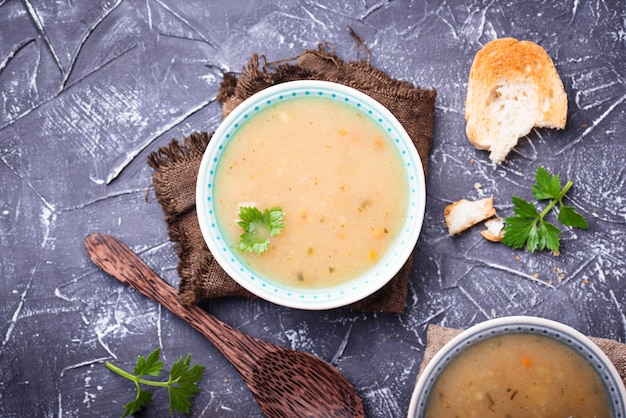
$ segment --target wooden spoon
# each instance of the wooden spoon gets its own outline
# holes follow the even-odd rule
[[[267,417],[364,417],[363,407],[354,387],[336,368],[314,355],[277,346],[238,331],[195,305],[186,306],[181,303],[177,291],[160,277],[130,249],[121,241],[101,233],[94,233],[85,238],[84,243],[91,260],[104,271],[162,305],[189,324],[207,338],[235,367],[254,396]]]

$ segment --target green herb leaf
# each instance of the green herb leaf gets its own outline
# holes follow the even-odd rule
[[[181,357],[173,364],[171,369],[168,388],[170,397],[170,413],[179,412],[188,413],[191,405],[190,399],[200,390],[196,383],[200,381],[205,367],[200,365],[196,365],[189,369],[190,361],[190,357],[188,354],[185,360]]]
[[[535,199],[540,200],[559,198],[562,191],[560,183],[560,179],[558,174],[551,176],[549,172],[543,167],[539,166],[536,171],[535,178],[536,183],[532,187],[533,192]]]
[[[588,229],[588,224],[584,217],[579,213],[571,206],[561,205],[559,210],[558,221],[564,225],[567,226],[583,229]]]
[[[275,207],[269,210],[267,208],[263,213],[256,207],[245,206],[240,208],[239,217],[242,220],[237,223],[244,229],[245,233],[240,236],[240,241],[238,245],[238,249],[243,252],[252,252],[259,254],[269,249],[270,237],[280,233],[284,227],[283,218],[284,220],[284,213],[280,207]]]
[[[503,237],[502,242],[506,245],[516,249],[523,248],[526,244],[531,234],[535,229],[536,221],[517,216],[515,216],[505,219],[506,224],[503,231]],[[529,249],[531,252],[535,250],[530,248],[534,245],[529,245]]]
[[[125,411],[123,417],[125,417],[136,414],[142,407],[150,405],[152,401],[152,393],[148,391],[144,391],[140,387],[137,392],[136,399],[124,405]]]
[[[546,248],[552,251],[559,251],[560,245],[558,236],[561,232],[557,227],[552,224],[541,219],[539,223],[539,248],[542,252]]]
[[[140,376],[147,376],[145,375],[157,376],[160,374],[164,363],[160,361],[158,361],[160,356],[160,349],[156,348],[146,359],[143,356],[139,355],[134,371],[135,375]]]
[[[205,367],[200,365],[195,365],[190,368],[190,357],[189,353],[184,361],[181,355],[178,361],[173,364],[167,381],[155,381],[144,379],[145,375],[158,376],[161,372],[164,363],[159,361],[160,349],[156,348],[147,358],[139,355],[134,371],[134,375],[108,362],[104,365],[110,370],[125,378],[134,382],[137,392],[135,399],[124,405],[125,411],[124,416],[132,415],[138,412],[142,407],[147,406],[152,402],[152,392],[143,389],[141,385],[160,387],[167,387],[169,393],[170,407],[170,413],[179,412],[189,413],[191,398],[200,390],[196,383],[201,380]]]
[[[528,231],[527,246],[526,245],[527,248],[531,253],[535,251],[535,250],[538,246],[540,241],[539,231],[536,227],[536,223],[533,223],[533,227]]]
[[[552,176],[544,167],[538,166],[535,176],[535,183],[532,187],[534,197],[538,200],[550,199],[549,203],[541,213],[537,210],[535,204],[513,195],[512,199],[514,216],[506,218],[502,242],[506,245],[517,249],[525,247],[532,253],[538,249],[542,251],[546,249],[557,252],[560,248],[559,236],[561,232],[556,226],[545,220],[546,216],[555,206],[559,205],[558,221],[565,226],[584,229],[589,229],[585,218],[572,207],[563,204],[563,198],[574,183],[570,181],[561,189],[559,174]]]
[[[540,215],[536,208],[534,204],[523,199],[519,197],[512,195],[512,201],[514,205],[513,210],[515,214],[519,217],[529,219],[537,219]]]

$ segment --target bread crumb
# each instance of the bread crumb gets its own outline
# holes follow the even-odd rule
[[[564,280],[565,276],[564,272],[559,266],[555,265],[553,268],[554,272],[557,273],[557,282],[560,283]]]
[[[486,239],[493,242],[500,242],[503,237],[504,219],[497,217],[485,221],[485,230],[481,231],[481,235]]]
[[[459,200],[447,206],[444,210],[444,218],[450,235],[455,235],[486,219],[489,219],[497,214],[493,205],[493,196],[475,201],[470,201],[466,199]]]
[[[474,189],[477,190],[483,189],[482,188],[482,184],[477,182],[474,185]]]

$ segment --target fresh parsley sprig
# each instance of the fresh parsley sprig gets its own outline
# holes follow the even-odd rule
[[[541,250],[548,249],[557,253],[560,247],[559,236],[561,232],[556,226],[545,220],[546,215],[558,205],[558,215],[557,219],[562,225],[575,228],[588,229],[588,224],[584,217],[576,211],[574,207],[565,205],[562,200],[573,184],[573,181],[568,181],[562,189],[559,174],[552,176],[544,167],[538,166],[535,176],[536,183],[531,187],[536,200],[550,200],[549,204],[540,213],[534,204],[514,195],[512,199],[514,216],[506,218],[502,242],[513,248],[521,248],[525,246],[532,254],[537,248]]]
[[[145,379],[144,376],[160,376],[164,363],[159,361],[161,349],[157,348],[145,358],[139,355],[132,374],[123,370],[109,362],[104,363],[107,368],[121,376],[134,382],[137,392],[135,399],[124,406],[125,410],[124,417],[135,414],[144,406],[148,406],[152,401],[152,392],[143,389],[141,385],[167,388],[169,393],[170,409],[170,414],[177,412],[189,413],[191,403],[190,399],[200,390],[196,383],[200,381],[205,368],[201,365],[195,365],[190,368],[190,354],[183,360],[182,356],[171,366],[168,381],[156,381]]]
[[[259,254],[268,250],[270,242],[270,237],[278,234],[284,229],[284,213],[280,207],[275,207],[269,210],[267,208],[263,213],[256,207],[244,206],[240,208],[239,217],[242,220],[238,222],[245,232],[240,237],[240,241],[238,245],[238,249],[243,252],[252,252]]]

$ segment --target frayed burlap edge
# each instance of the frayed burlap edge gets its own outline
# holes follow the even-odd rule
[[[410,135],[418,151],[426,176],[430,149],[432,142],[434,107],[436,91],[420,89],[407,82],[394,79],[369,65],[369,52],[359,36],[352,32],[357,42],[357,52],[360,45],[368,54],[367,62],[359,61],[346,63],[331,50],[329,44],[320,44],[317,50],[307,50],[293,58],[267,64],[264,56],[253,55],[239,77],[234,74],[226,73],[216,99],[221,103],[224,118],[240,103],[251,95],[272,85],[294,80],[319,79],[340,83],[364,92],[379,101],[386,101],[388,109],[399,118],[412,124]],[[164,178],[172,172],[193,162],[199,166],[200,158],[212,134],[195,133],[183,139],[182,145],[174,140],[170,145],[159,150],[149,157],[149,165],[156,169],[153,179],[158,201],[162,204],[168,226],[168,231],[181,259],[178,270],[181,280],[179,291],[183,303],[191,304],[208,297],[238,296],[255,297],[225,274],[219,266],[204,243],[199,242],[195,201],[174,199],[176,192]],[[371,296],[353,304],[349,308],[367,312],[404,313],[412,260],[411,256],[408,261],[392,280]],[[194,245],[189,243],[190,238],[196,241]],[[417,101],[421,106],[410,106]],[[193,188],[195,192],[195,175]],[[267,69],[274,66],[271,72]],[[288,63],[296,61],[295,65]]]
[[[428,172],[429,157],[433,139],[434,109],[437,90],[418,88],[408,82],[392,78],[382,71],[370,66],[369,61],[346,62],[329,49],[327,44],[319,44],[317,50],[306,50],[294,58],[268,63],[265,56],[253,55],[239,77],[231,73],[225,73],[217,99],[222,105],[224,118],[239,104],[251,95],[273,85],[296,80],[323,80],[339,83],[356,89],[383,103],[400,121],[415,123],[414,130],[406,127],[407,131],[420,132],[416,135],[409,133],[417,149],[426,176]],[[404,104],[421,102],[421,110]],[[407,109],[414,113],[407,115]]]
[[[203,240],[198,222],[195,201],[195,193],[196,175],[204,152],[213,133],[197,132],[184,138],[181,143],[174,139],[169,144],[148,156],[148,165],[155,169],[153,180],[156,196],[164,211],[168,234],[179,257],[177,269],[180,279],[179,292],[182,302],[188,305],[198,302],[198,294],[211,293],[215,297],[234,296],[255,297],[229,277],[223,271],[210,252]],[[182,195],[170,178],[179,171],[193,175],[186,175],[189,188],[195,192],[181,200]]]

